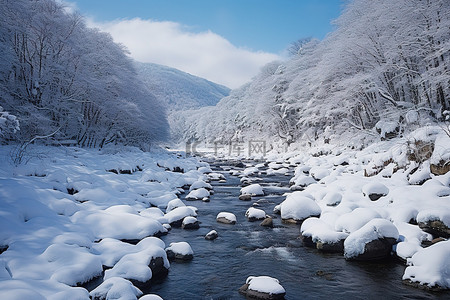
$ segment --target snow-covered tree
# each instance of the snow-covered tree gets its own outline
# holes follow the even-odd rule
[[[110,35],[91,28],[87,28],[82,18],[76,13],[68,13],[61,4],[51,0],[0,0],[0,47],[2,54],[0,61],[0,103],[5,109],[18,117],[21,124],[21,130],[17,138],[26,142],[37,136],[46,136],[50,133],[57,132],[51,137],[57,142],[70,141],[84,147],[101,147],[108,143],[121,143],[138,145],[165,139],[168,134],[166,117],[163,109],[138,78],[131,60],[122,46],[114,43]]]

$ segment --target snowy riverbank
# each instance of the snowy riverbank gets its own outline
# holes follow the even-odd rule
[[[31,147],[23,158],[29,162],[14,168],[8,154],[14,149],[9,146],[1,146],[0,187],[0,249],[0,299],[89,299],[89,294],[86,289],[76,286],[104,274],[105,281],[100,289],[95,290],[90,294],[97,297],[111,293],[138,296],[142,294],[130,282],[146,283],[155,275],[164,275],[169,267],[164,242],[154,236],[166,234],[169,223],[181,220],[187,215],[195,215],[195,207],[177,211],[173,206],[170,215],[166,207],[171,200],[179,201],[177,195],[182,187],[207,178],[198,168],[206,165],[193,158],[184,159],[163,150],[149,153],[145,153],[134,148],[87,150],[77,148]]]
[[[114,294],[137,298],[142,294],[138,287],[147,285],[152,278],[166,276],[170,266],[167,253],[167,245],[158,237],[168,233],[171,227],[187,227],[197,223],[197,208],[185,204],[177,195],[190,186],[188,198],[209,201],[211,185],[207,181],[223,178],[223,173],[213,173],[208,164],[191,157],[187,158],[162,150],[146,153],[134,148],[91,150],[73,148],[32,146],[23,158],[27,162],[15,167],[10,162],[11,146],[2,146],[0,176],[0,299],[50,299],[103,297]],[[265,187],[257,186],[261,176],[291,176],[291,191],[278,203],[271,204],[270,209],[281,214],[282,219],[290,224],[303,223],[301,230],[305,245],[309,243],[320,251],[341,252],[348,259],[363,260],[395,255],[408,265],[403,276],[403,282],[433,289],[450,289],[449,265],[450,257],[449,241],[450,213],[450,171],[441,175],[433,174],[431,166],[447,160],[449,156],[448,140],[438,130],[431,134],[415,133],[414,138],[433,143],[433,149],[420,161],[413,160],[410,144],[400,140],[377,143],[361,151],[333,148],[328,145],[310,150],[268,155],[265,162],[239,163],[238,167],[226,167],[221,171],[240,177],[241,193],[250,197],[235,201],[262,199],[279,187],[275,186]],[[264,218],[272,212],[250,207],[259,203],[248,202],[246,217],[250,220]],[[100,277],[101,285],[89,293],[81,284]],[[389,247],[385,252],[370,253],[377,242]],[[416,148],[417,155],[425,151]]]

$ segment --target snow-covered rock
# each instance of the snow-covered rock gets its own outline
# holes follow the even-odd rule
[[[188,206],[184,206],[182,207],[178,207],[172,210],[163,217],[160,219],[161,223],[169,223],[171,226],[176,227],[181,227],[184,218],[189,216],[194,217],[198,216],[197,215],[197,214],[193,208]]]
[[[322,204],[323,203],[328,206],[335,206],[339,205],[342,199],[342,195],[340,193],[334,192],[330,192],[329,194],[328,192],[322,200]]]
[[[420,250],[407,260],[408,265],[403,276],[404,282],[432,289],[450,289],[450,241],[443,241],[426,248]]]
[[[217,238],[218,236],[218,234],[216,230],[212,230],[206,234],[205,237],[206,240],[213,240]]]
[[[185,229],[198,229],[199,227],[199,223],[196,217],[188,216],[184,218],[182,222],[182,228]]]
[[[136,299],[143,294],[141,290],[134,286],[130,281],[120,277],[111,277],[103,282],[97,287],[88,294],[95,300],[106,299]]]
[[[347,233],[351,233],[359,229],[373,219],[377,218],[381,218],[381,215],[376,211],[372,209],[368,208],[363,208],[359,207],[348,213],[342,215],[336,220],[335,225],[335,231],[342,231]]]
[[[190,186],[189,191],[192,191],[200,188],[204,188],[208,190],[212,190],[212,186],[208,183],[204,181],[200,180],[198,181],[196,181]]]
[[[210,196],[210,192],[205,188],[200,188],[198,189],[193,190],[186,196],[186,200],[201,200],[209,197]]]
[[[387,195],[389,193],[389,189],[383,184],[379,182],[372,182],[367,184],[362,187],[362,191],[364,195],[369,197],[371,201],[375,201],[382,197]]]
[[[419,212],[417,216],[417,220],[419,227],[425,231],[430,233],[436,236],[441,236],[445,238],[450,238],[450,211],[442,209],[426,209],[428,210],[423,210]]]
[[[245,215],[250,222],[254,221],[261,220],[266,218],[266,212],[265,214],[264,210],[255,208],[253,207],[251,207],[246,211]]]
[[[174,209],[180,207],[186,206],[184,202],[181,199],[177,198],[168,202],[166,209],[166,213],[168,213]]]
[[[301,229],[302,239],[305,246],[315,247],[319,250],[325,252],[333,252],[342,253],[344,249],[344,240],[347,238],[348,234],[341,232],[334,231],[329,224],[318,218],[312,217],[305,220],[302,224]]]
[[[359,229],[351,233],[346,239],[344,243],[344,255],[346,259],[365,260],[381,259],[389,256],[392,250],[392,246],[397,242],[399,235],[397,228],[389,220],[377,218],[370,221],[365,225]]]
[[[167,257],[170,259],[190,260],[194,259],[193,258],[194,253],[190,245],[186,242],[175,242],[168,245],[170,246],[166,248]]]
[[[264,192],[262,186],[258,184],[251,184],[251,185],[241,188],[240,192],[242,196],[243,195],[259,196],[264,195]]]
[[[315,201],[308,197],[304,196],[299,192],[294,192],[287,195],[286,199],[282,202],[280,207],[281,217],[284,221],[298,223],[312,216],[319,216],[321,212],[320,208]]]
[[[235,224],[236,222],[236,217],[233,213],[225,212],[221,212],[217,215],[216,220],[217,222],[227,224]]]
[[[284,299],[286,292],[277,279],[267,276],[249,276],[246,281],[246,282],[238,291],[243,294],[248,298],[265,299]]]

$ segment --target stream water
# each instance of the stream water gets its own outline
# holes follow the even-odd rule
[[[254,198],[250,201],[242,201],[238,199],[241,186],[239,177],[233,176],[222,170],[223,162],[210,162],[213,171],[225,174],[226,182],[212,182],[214,193],[208,202],[197,201],[185,203],[198,207],[198,219],[201,223],[199,230],[184,230],[176,227],[166,236],[162,237],[165,243],[187,241],[194,250],[194,260],[187,262],[172,262],[168,276],[158,282],[154,282],[148,292],[155,293],[166,299],[246,299],[237,292],[248,276],[260,276],[265,275],[277,278],[286,291],[286,299],[314,299],[321,298],[344,299],[449,299],[449,293],[433,293],[403,285],[401,281],[405,266],[396,260],[366,263],[346,261],[341,254],[323,254],[314,249],[303,247],[300,238],[300,226],[281,223],[280,217],[272,214],[273,207],[285,200],[282,194],[288,190],[290,176],[283,175],[259,177],[267,195]],[[245,216],[246,210],[255,202],[268,214],[278,218],[274,219],[274,229],[259,226],[259,222],[248,222]],[[217,214],[222,211],[233,212],[238,219],[236,225],[228,225],[215,222]],[[213,228],[220,236],[214,241],[205,240],[204,236]]]

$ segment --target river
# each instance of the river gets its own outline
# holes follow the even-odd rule
[[[449,293],[432,293],[404,285],[401,281],[405,266],[395,259],[379,262],[347,262],[341,254],[323,254],[314,249],[303,247],[300,237],[300,226],[282,223],[280,218],[272,213],[274,206],[284,200],[283,193],[289,191],[289,180],[291,176],[278,175],[274,176],[260,176],[266,195],[254,198],[250,201],[242,201],[238,199],[241,186],[239,177],[232,176],[221,168],[226,162],[210,162],[212,169],[225,175],[226,182],[212,182],[214,193],[210,198],[210,202],[194,201],[184,201],[189,205],[198,207],[198,219],[201,223],[199,230],[184,230],[180,228],[173,228],[171,232],[162,238],[167,245],[172,242],[187,241],[194,250],[194,260],[187,262],[172,262],[168,276],[158,282],[153,282],[151,288],[145,291],[157,294],[166,299],[246,299],[237,292],[248,276],[260,276],[265,275],[277,278],[286,291],[286,299],[315,299],[319,298],[350,299],[448,299]],[[268,214],[276,217],[273,229],[259,226],[259,222],[248,222],[244,212],[255,203]],[[228,225],[215,222],[217,214],[222,211],[233,212],[238,219],[236,225]],[[219,237],[213,241],[205,240],[204,236],[212,229],[218,231]]]

